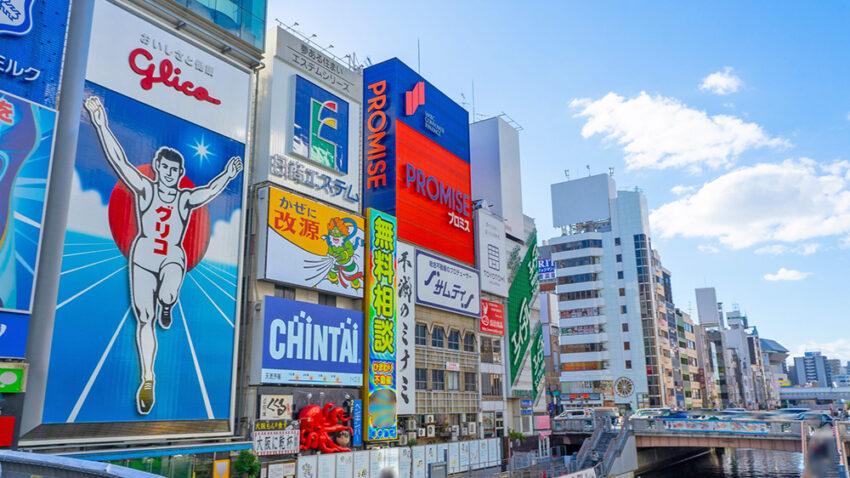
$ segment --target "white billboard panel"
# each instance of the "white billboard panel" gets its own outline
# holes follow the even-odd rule
[[[476,238],[476,246],[478,265],[481,277],[481,290],[503,297],[508,297],[508,283],[507,254],[505,246],[505,225],[501,218],[483,209],[476,210],[475,224]]]
[[[416,413],[415,371],[416,354],[414,341],[415,329],[415,292],[416,284],[414,247],[406,243],[397,242],[398,293],[396,305],[397,313],[397,342],[396,365],[398,390],[397,415],[412,415]]]

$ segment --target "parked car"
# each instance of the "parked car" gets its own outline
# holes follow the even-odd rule
[[[809,408],[797,407],[795,408],[782,408],[776,410],[773,412],[779,415],[784,415],[797,416],[802,413],[809,412],[810,410]]]
[[[834,420],[832,416],[827,413],[821,412],[813,412],[811,411],[802,413],[797,416],[797,420],[804,421],[810,425],[817,427],[821,427],[828,424],[832,424]]]

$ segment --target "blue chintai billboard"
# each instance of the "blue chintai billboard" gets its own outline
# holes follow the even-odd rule
[[[342,386],[361,386],[363,379],[363,315],[361,311],[343,309],[273,297],[264,297],[264,323],[261,382],[269,384],[300,384]]]

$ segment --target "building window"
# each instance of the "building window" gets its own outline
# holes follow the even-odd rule
[[[605,363],[598,361],[585,361],[583,362],[571,362],[565,363],[561,365],[561,370],[566,372],[577,371],[602,370],[606,369]]]
[[[481,373],[482,392],[482,396],[493,397],[502,397],[502,391],[501,374]]]
[[[443,328],[439,326],[435,326],[432,331],[431,346],[440,348],[444,347],[445,333]]]
[[[448,337],[448,348],[452,350],[460,350],[460,332],[457,330],[450,330]]]
[[[616,237],[614,241],[615,246],[620,246],[621,244],[621,239],[618,237]]]
[[[333,295],[329,294],[321,293],[321,291],[318,295],[318,304],[331,307],[336,307],[337,303],[337,297]]]
[[[622,261],[622,254],[617,254],[616,257],[616,261],[617,263],[621,263]]]
[[[625,305],[621,305],[620,310],[621,310],[621,314],[626,314],[627,312],[627,306]]]
[[[427,345],[427,324],[417,323],[415,327],[415,345],[419,345],[423,346]]]
[[[464,372],[464,390],[468,392],[475,392],[477,389],[477,385],[478,375],[474,372]]]
[[[480,359],[482,363],[501,364],[501,344],[500,339],[482,336],[481,339],[481,350]]]
[[[431,387],[432,390],[445,390],[445,370],[431,370],[432,374]]]
[[[417,390],[427,390],[427,369],[423,368],[415,368],[415,378],[416,382],[415,386]]]
[[[625,295],[625,288],[619,288],[619,295],[620,297],[624,297]]]
[[[274,295],[277,297],[291,300],[295,300],[295,288],[286,286],[279,285],[275,285],[275,291]]]
[[[625,368],[627,369],[631,369],[632,367],[632,361],[630,360],[626,360],[625,363]]]
[[[589,299],[598,298],[600,297],[600,290],[586,290],[564,293],[559,294],[558,297],[559,301],[569,301]]]
[[[466,333],[464,336],[464,346],[463,348],[465,352],[476,352],[476,341],[474,333]]]
[[[623,344],[624,351],[625,350],[630,350],[630,343],[629,341],[625,341]]]
[[[620,325],[623,332],[628,332],[629,330],[629,325],[628,323],[624,323]]]
[[[459,380],[460,382],[460,376],[459,372],[455,371],[450,371],[446,373],[447,383],[447,391],[459,391],[460,387]]]
[[[624,279],[624,272],[622,271],[617,271],[617,278],[620,279]]]

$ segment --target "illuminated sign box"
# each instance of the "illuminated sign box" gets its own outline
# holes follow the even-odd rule
[[[373,207],[398,217],[398,238],[429,249],[469,264],[474,264],[474,244],[469,153],[468,112],[396,58],[392,59],[366,69],[364,73],[364,150],[363,193],[364,207]]]

